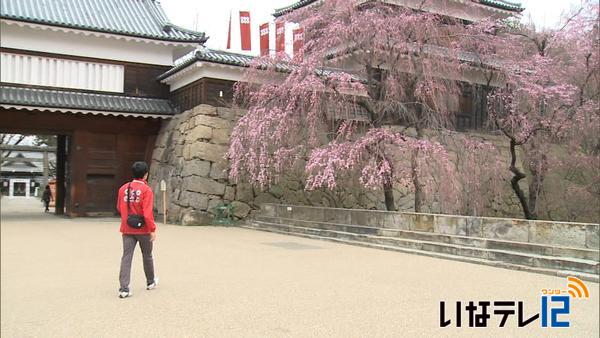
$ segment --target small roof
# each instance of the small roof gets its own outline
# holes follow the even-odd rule
[[[253,61],[258,58],[252,56],[205,48],[201,48],[184,56],[176,61],[176,66],[164,73],[158,76],[156,80],[161,81],[193,64],[198,61],[220,64],[238,67],[250,67]],[[288,73],[294,70],[296,65],[284,62],[277,62],[273,63],[265,62],[264,66],[274,66],[276,71],[284,73]],[[318,68],[315,72],[320,76],[327,76],[336,73],[348,73],[344,70],[330,67]],[[353,76],[357,81],[361,81],[361,79],[353,75]]]
[[[7,157],[2,157],[2,172],[37,172],[41,173],[43,170],[43,156],[42,152],[16,151],[11,151],[11,154]],[[48,162],[56,162],[56,156],[54,152],[48,152]],[[36,162],[35,159],[39,159]]]
[[[256,57],[241,54],[205,48],[201,48],[187,54],[176,61],[176,66],[170,69],[166,72],[158,76],[157,80],[162,80],[176,73],[194,63],[197,61],[203,61],[227,65],[243,67],[249,67],[252,61]]]
[[[480,2],[479,3],[494,7],[511,11],[520,12],[522,12],[525,8],[523,7],[521,2],[505,0],[477,0]]]
[[[515,12],[520,12],[524,10],[522,6],[521,2],[514,1],[508,0],[470,0],[473,2],[477,2],[488,6]],[[309,5],[322,0],[300,0],[288,6],[276,9],[272,16],[278,17],[286,14],[292,11]]]
[[[142,116],[151,117],[158,117],[177,114],[178,110],[172,105],[170,101],[165,99],[143,98],[117,95],[77,92],[71,91],[55,90],[8,86],[4,85],[0,85],[0,106],[36,107],[45,108],[72,109],[92,112],[129,113]]]
[[[158,1],[150,0],[0,0],[0,18],[5,19],[94,31],[159,40],[178,42],[205,43],[207,39],[205,33],[188,30],[177,26],[170,23]]]
[[[320,0],[301,0],[282,8],[275,9],[275,13],[274,11],[273,16],[278,17],[288,13],[296,9],[304,7]]]

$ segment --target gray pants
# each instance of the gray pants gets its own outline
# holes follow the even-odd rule
[[[121,262],[119,279],[121,288],[128,288],[130,283],[131,264],[136,243],[139,242],[143,258],[143,263],[144,271],[146,276],[147,284],[154,282],[154,273],[153,258],[152,254],[153,244],[150,240],[150,234],[138,235],[124,234],[122,235],[123,241],[123,254]]]

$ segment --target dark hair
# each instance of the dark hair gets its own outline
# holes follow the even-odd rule
[[[138,161],[133,164],[132,167],[133,178],[136,179],[143,178],[144,176],[148,171],[148,167],[147,163],[142,161]]]

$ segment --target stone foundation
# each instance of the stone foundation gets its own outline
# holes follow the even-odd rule
[[[452,215],[364,210],[316,207],[274,204],[262,204],[260,215],[285,219],[315,222],[330,223],[388,229],[395,229],[482,238],[528,243],[543,244],[572,248],[599,249],[599,224],[567,222],[533,221],[520,219],[458,216]]]
[[[345,188],[332,191],[324,189],[313,191],[304,191],[304,175],[302,168],[290,169],[280,182],[265,191],[261,191],[246,183],[234,184],[229,182],[227,171],[228,165],[224,157],[228,147],[231,130],[245,111],[221,107],[201,105],[163,122],[152,157],[150,183],[156,194],[155,208],[162,213],[162,195],[159,191],[160,180],[166,180],[167,186],[168,218],[170,222],[189,225],[210,223],[213,208],[224,202],[230,202],[234,205],[236,218],[244,218],[264,203],[276,203],[356,209],[386,210],[382,191],[367,190],[357,185],[358,178],[349,176],[338,185]],[[564,197],[556,190],[557,184],[565,184],[565,179],[549,176],[545,181],[544,191],[553,193],[542,196],[544,210],[539,213],[542,218],[572,219],[596,222],[600,204],[584,200],[569,199],[569,203],[582,207],[580,212],[574,213],[564,209]],[[435,201],[426,205],[423,211],[431,213],[454,213],[518,218],[523,216],[518,202],[507,181],[503,186],[506,190],[499,196],[484,197],[483,210],[473,210],[451,211],[445,210]],[[414,211],[414,196],[404,188],[395,186],[394,193],[396,206],[399,211]],[[482,136],[500,145],[503,153],[509,151],[502,148],[502,139],[488,134]],[[474,227],[460,223],[455,227],[468,229]],[[459,155],[455,150],[450,156],[455,162]],[[515,236],[524,236],[515,229],[510,232]]]

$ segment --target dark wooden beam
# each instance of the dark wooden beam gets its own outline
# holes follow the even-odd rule
[[[4,159],[3,157],[3,162],[42,162],[45,160],[42,158],[34,158],[16,157],[5,157]]]
[[[67,135],[57,135],[57,150],[56,173],[56,191],[55,210],[55,214],[59,215],[63,215],[65,211],[65,187],[66,157],[66,148],[67,144],[66,141]]]
[[[15,145],[0,145],[0,150],[11,151],[18,151],[37,152],[56,152],[56,147],[35,146]]]

